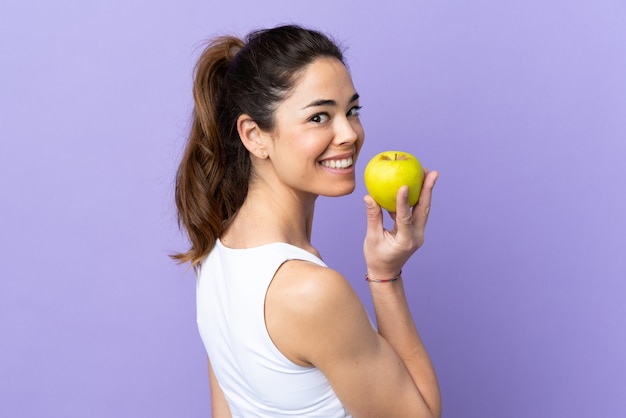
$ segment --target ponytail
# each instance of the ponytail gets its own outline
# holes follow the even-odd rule
[[[172,255],[173,258],[181,263],[190,262],[195,268],[203,257],[210,252],[222,231],[224,221],[232,217],[245,198],[247,185],[236,190],[230,187],[222,187],[227,169],[227,154],[220,130],[220,113],[224,113],[224,87],[227,70],[237,51],[244,46],[243,40],[225,35],[212,41],[203,52],[195,68],[195,78],[193,87],[194,105],[193,119],[189,138],[176,176],[175,199],[178,212],[178,222],[186,231],[191,243],[191,248],[186,252]],[[239,148],[244,148],[239,140]],[[237,196],[224,196],[225,193]],[[244,159],[249,160],[244,152]]]
[[[237,119],[242,114],[248,114],[262,130],[271,131],[275,126],[275,110],[293,88],[303,69],[318,57],[333,57],[343,62],[343,55],[337,45],[322,33],[291,25],[250,32],[245,41],[229,36],[220,37],[211,42],[203,52],[195,68],[193,120],[189,137],[177,174],[175,196],[179,224],[187,232],[191,245],[190,250],[171,256],[182,263],[189,262],[195,268],[212,249],[227,223],[232,219],[245,200],[253,171],[250,156],[239,137],[237,130]]]

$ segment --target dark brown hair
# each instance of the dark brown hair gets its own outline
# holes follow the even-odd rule
[[[280,102],[289,94],[305,67],[319,57],[334,57],[344,63],[343,55],[336,43],[320,32],[291,25],[251,32],[244,41],[232,36],[219,37],[210,42],[200,57],[195,69],[195,78],[193,87],[194,105],[193,120],[187,144],[177,173],[175,195],[179,225],[184,228],[191,242],[189,251],[171,256],[182,263],[189,262],[195,267],[210,252],[223,229],[223,225],[233,217],[245,200],[252,171],[250,157],[237,132],[237,118],[246,113],[264,130],[271,131],[274,127],[275,110]]]

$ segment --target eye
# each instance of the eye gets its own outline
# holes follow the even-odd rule
[[[363,107],[361,106],[354,106],[348,111],[347,116],[359,116],[360,112],[358,111]]]
[[[319,113],[314,115],[310,118],[311,123],[312,122],[317,123],[323,123],[329,120],[330,116],[326,113]]]

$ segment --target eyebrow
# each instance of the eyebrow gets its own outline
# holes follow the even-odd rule
[[[320,99],[322,100],[317,100],[312,102],[303,108],[303,110],[311,107],[324,106],[336,106],[337,104],[338,103],[334,100],[330,99]],[[355,93],[352,97],[349,102],[350,103],[357,101],[360,97],[358,93]]]

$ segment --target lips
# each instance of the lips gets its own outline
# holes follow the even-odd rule
[[[350,168],[353,164],[353,159],[351,156],[346,158],[333,160],[333,159],[324,160],[320,162],[323,166],[330,168],[337,169],[343,169]]]

